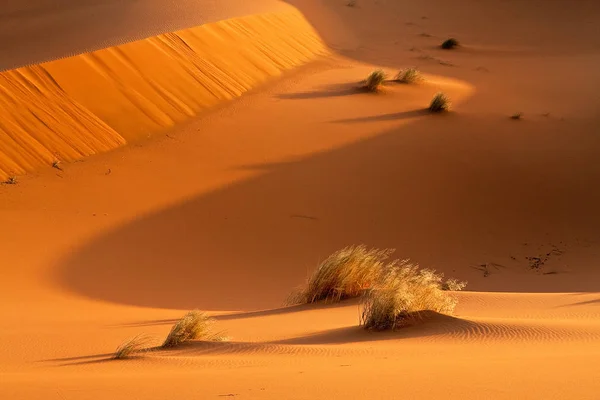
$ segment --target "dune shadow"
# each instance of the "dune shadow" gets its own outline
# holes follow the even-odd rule
[[[464,266],[495,254],[510,254],[497,243],[522,243],[533,234],[539,237],[561,225],[561,235],[587,235],[600,225],[595,187],[586,183],[600,180],[600,167],[592,163],[583,164],[573,154],[590,154],[591,144],[579,143],[563,132],[549,133],[541,126],[532,126],[527,136],[520,135],[518,149],[506,137],[505,127],[459,114],[446,118],[418,118],[413,124],[398,126],[374,136],[344,146],[300,157],[290,162],[245,167],[261,169],[253,177],[145,215],[94,238],[61,259],[53,272],[58,285],[79,294],[106,301],[154,308],[251,311],[277,308],[326,256],[344,246],[363,243],[381,248],[396,248],[398,257],[409,258],[459,279],[469,280],[475,272]],[[475,280],[471,290],[598,291],[598,282],[590,279],[547,287],[510,281],[500,287],[492,280]],[[394,118],[422,115],[421,109],[403,114],[373,118]],[[519,160],[520,148],[529,149],[526,159]],[[554,166],[573,172],[557,176]],[[553,201],[539,203],[540,193]],[[318,219],[289,217],[296,215],[312,216]],[[557,145],[570,151],[556,152]],[[547,154],[552,154],[552,163],[548,165]]]

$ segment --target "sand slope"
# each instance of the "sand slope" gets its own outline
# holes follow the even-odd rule
[[[30,0],[25,2],[18,0],[5,0],[0,11],[0,45],[3,50],[3,56],[0,62],[0,71],[76,55],[143,39],[165,33],[177,31],[219,21],[255,14],[271,12],[289,11],[290,7],[283,2],[275,0],[254,0],[250,2],[243,0],[179,0],[175,2],[167,0]]]
[[[0,375],[0,395],[16,399],[101,399],[228,398],[253,399],[409,398],[488,399],[597,399],[600,383],[597,361],[600,357],[600,222],[598,213],[600,169],[596,86],[600,84],[598,36],[592,34],[600,22],[597,2],[537,1],[401,1],[359,0],[355,9],[335,0],[294,1],[329,46],[343,54],[305,65],[283,77],[152,139],[63,166],[63,171],[44,169],[23,177],[17,185],[0,185],[0,250],[4,284],[0,294]],[[368,333],[357,327],[359,305],[354,301],[339,304],[280,308],[284,297],[329,253],[353,242],[397,249],[397,254],[469,282],[454,316],[434,316],[424,324],[389,333]],[[106,361],[120,341],[146,331],[162,340],[176,319],[190,308],[208,309],[231,340],[224,343],[193,343],[171,351],[156,351],[126,362]],[[356,92],[356,85],[376,64],[392,72],[414,64],[428,74],[423,85],[390,85],[379,95]],[[423,110],[438,89],[450,94],[455,112],[434,117]],[[435,48],[448,35],[456,35],[465,45],[453,53]],[[517,111],[525,113],[521,121],[508,118]],[[532,269],[534,256],[545,261]]]
[[[0,180],[58,161],[72,161],[85,156],[108,150],[174,126],[223,101],[237,97],[273,76],[327,53],[323,43],[299,13],[289,10],[278,13],[243,17],[184,30],[36,66],[0,73],[0,102],[5,105],[2,110],[3,125],[0,129],[0,139],[3,144],[0,154]]]

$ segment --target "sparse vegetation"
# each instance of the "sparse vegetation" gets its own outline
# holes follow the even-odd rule
[[[441,48],[444,49],[448,50],[453,49],[459,46],[461,44],[454,38],[450,38],[446,40],[441,44]]]
[[[452,313],[458,300],[447,291],[460,290],[465,287],[466,283],[453,280],[443,281],[443,275],[427,269],[422,269],[406,261],[396,261],[386,266],[375,285],[367,292],[363,302],[360,324],[366,329],[375,330],[394,329],[421,320],[428,312]]]
[[[523,115],[523,113],[521,112],[520,112],[513,114],[510,118],[514,120],[518,120],[522,119]]]
[[[16,176],[11,176],[7,178],[3,183],[11,185],[14,185],[18,183]]]
[[[400,71],[397,75],[395,79],[396,82],[407,84],[411,84],[420,82],[424,79],[421,73],[416,68],[407,68]]]
[[[433,98],[431,102],[429,107],[429,111],[439,113],[437,112],[441,112],[448,111],[450,107],[450,101],[448,97],[443,93],[442,92],[438,92]]]
[[[322,262],[311,276],[303,289],[293,293],[288,299],[287,304],[299,304],[314,303],[320,301],[335,301],[358,296],[371,286],[380,274],[385,262],[393,252],[393,250],[368,249],[363,245],[347,247],[334,253]]]
[[[379,69],[370,73],[365,82],[364,88],[370,92],[374,92],[378,91],[381,85],[385,82],[387,75],[383,70]]]
[[[187,341],[200,339],[210,341],[220,341],[226,339],[218,333],[213,333],[214,319],[199,311],[195,310],[189,312],[174,325],[171,330],[162,346],[165,348],[175,347]]]
[[[129,358],[135,353],[137,353],[143,350],[150,345],[152,341],[152,337],[142,334],[127,340],[120,345],[115,352],[113,359],[124,359]]]

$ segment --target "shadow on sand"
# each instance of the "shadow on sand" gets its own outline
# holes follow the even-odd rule
[[[318,310],[336,309],[342,307],[358,305],[359,301],[358,299],[351,299],[335,303],[304,304],[265,310],[245,312],[239,312],[212,316],[212,318],[218,321],[224,321],[248,319],[253,318],[275,316],[279,315]],[[116,325],[120,327],[137,327],[150,326],[171,325],[176,323],[179,319],[162,319],[160,320],[149,320]]]
[[[413,110],[387,114],[353,118],[344,119],[333,121],[335,123],[365,123],[369,122],[392,121],[401,120],[405,119],[414,118],[422,116],[431,115],[431,113],[426,109],[419,109],[417,110]]]
[[[458,114],[448,118],[419,118],[409,127],[399,126],[377,136],[291,162],[252,167],[261,169],[260,175],[142,217],[92,240],[59,262],[55,278],[62,287],[90,297],[120,303],[158,308],[216,310],[260,310],[280,306],[291,290],[301,284],[320,261],[333,251],[351,244],[363,243],[382,248],[396,248],[398,257],[406,257],[460,279],[470,280],[468,264],[491,257],[509,257],[509,245],[517,246],[533,237],[544,237],[558,226],[563,227],[562,234],[573,237],[593,231],[600,225],[595,187],[586,183],[598,181],[600,174],[598,164],[584,163],[572,154],[591,154],[589,144],[576,142],[559,129],[549,132],[541,125],[529,129],[527,137],[515,131],[520,145],[516,148],[510,140],[504,126]],[[558,288],[563,291],[594,291],[599,287],[594,281],[577,279]],[[493,290],[494,279],[479,280],[481,286],[470,286],[470,290]],[[521,281],[505,281],[501,290],[522,291]],[[539,203],[540,194],[553,201]],[[521,159],[522,149],[534,149]],[[548,291],[543,285],[533,285],[537,290]],[[313,218],[290,218],[294,215],[307,215]]]
[[[282,99],[293,100],[314,99],[325,98],[340,97],[364,94],[369,94],[373,95],[377,93],[367,91],[360,83],[344,83],[340,84],[325,85],[322,90],[308,92],[288,93],[279,95],[278,98]]]

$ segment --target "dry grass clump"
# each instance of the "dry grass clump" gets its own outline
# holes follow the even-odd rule
[[[422,269],[406,261],[394,261],[386,267],[373,287],[367,292],[363,302],[363,308],[359,323],[367,329],[376,330],[392,329],[421,320],[427,312],[452,313],[457,303],[457,299],[449,294],[447,290],[462,290],[467,284],[453,280],[443,281],[443,275],[427,269]]]
[[[440,47],[443,49],[450,50],[448,49],[453,49],[459,46],[461,44],[454,38],[449,38],[442,43]]]
[[[120,345],[115,352],[113,356],[114,359],[123,359],[130,358],[133,354],[141,351],[148,347],[152,342],[152,337],[144,334],[141,334],[127,340]]]
[[[435,95],[432,100],[429,107],[429,111],[438,113],[439,112],[448,111],[450,107],[450,100],[444,93],[440,92],[436,94]]]
[[[366,79],[364,87],[367,91],[374,92],[378,91],[380,87],[385,81],[387,77],[386,73],[383,70],[379,69],[370,73]]]
[[[164,348],[174,347],[191,340],[200,339],[214,341],[220,341],[226,339],[218,333],[213,333],[214,319],[199,311],[195,310],[189,312],[173,326],[162,346]]]
[[[400,71],[396,76],[395,81],[399,83],[410,84],[417,83],[423,81],[424,79],[420,71],[415,68],[407,68]]]
[[[5,184],[14,185],[18,183],[18,181],[16,177],[14,176],[9,176],[8,179],[3,182]]]
[[[304,288],[292,294],[288,299],[287,304],[301,304],[314,303],[320,301],[335,301],[358,296],[371,286],[380,274],[385,262],[394,251],[387,248],[383,250],[375,249],[368,249],[363,245],[347,247],[334,253],[321,263],[316,270],[309,278]]]
[[[523,113],[521,112],[517,112],[519,113],[516,113],[510,116],[511,119],[516,120],[521,120],[523,117]]]

